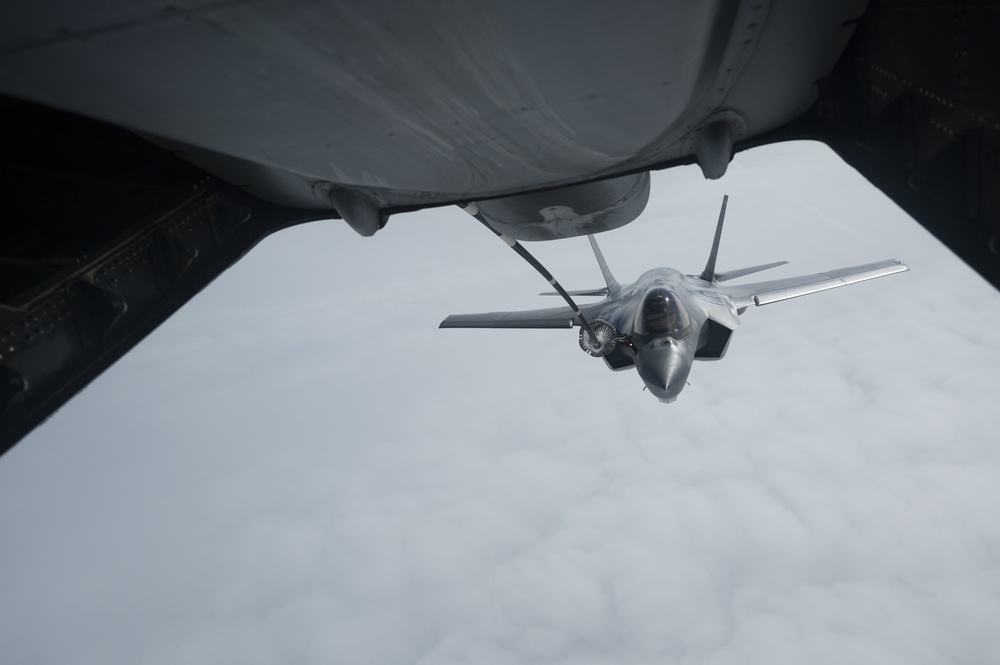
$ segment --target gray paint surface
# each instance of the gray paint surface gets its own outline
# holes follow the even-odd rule
[[[830,73],[865,3],[823,0],[809,3],[716,0],[694,3],[459,2],[444,0],[418,4],[388,0],[364,3],[256,1],[182,3],[165,9],[157,3],[126,4],[105,0],[86,6],[9,5],[0,10],[0,92],[109,122],[143,134],[264,200],[310,209],[328,205],[312,194],[316,181],[362,190],[380,208],[502,195],[614,175],[694,153],[699,127],[721,118],[731,124],[737,139],[759,135],[800,115],[818,98],[814,83]]]
[[[435,327],[443,315],[475,302],[514,310],[538,306],[539,277],[459,209],[400,216],[374,238],[364,240],[338,221],[293,229],[270,238],[0,460],[0,640],[6,661],[23,663],[392,662],[991,663],[1000,647],[999,524],[995,516],[1000,455],[994,439],[1000,296],[822,147],[789,143],[738,156],[722,183],[705,182],[695,167],[653,176],[653,197],[641,219],[600,239],[617,278],[629,282],[649,265],[701,266],[722,192],[732,195],[720,267],[788,258],[783,274],[900,256],[912,267],[909,274],[749,312],[723,363],[705,363],[674,409],[643,398],[638,377],[581,359],[574,331],[499,331],[446,337]],[[536,253],[569,289],[597,287],[602,281],[585,239],[540,245]]]

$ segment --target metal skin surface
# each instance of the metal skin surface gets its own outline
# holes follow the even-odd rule
[[[558,239],[598,233],[620,227],[636,219],[644,210],[650,194],[650,177],[648,171],[617,178],[541,192],[484,201],[477,204],[479,210],[493,229],[516,239],[533,241]]]
[[[830,73],[865,7],[864,0],[655,2],[643,0],[617,2],[437,0],[418,3],[387,0],[353,3],[324,0],[190,0],[166,6],[150,0],[76,3],[48,0],[38,4],[6,3],[0,9],[0,93],[126,127],[265,201],[301,208],[336,207],[315,191],[320,182],[353,191],[380,209],[482,200],[646,171],[652,165],[694,155],[704,127],[725,125],[735,141],[770,130],[805,112],[817,99],[816,81]],[[712,152],[713,178],[732,156],[724,143],[710,141],[699,150]]]
[[[610,322],[618,332],[617,345],[604,359],[609,368],[616,371],[634,367],[650,393],[665,404],[675,401],[685,386],[695,360],[718,360],[724,357],[731,334],[739,324],[739,316],[750,304],[759,306],[908,270],[900,261],[890,260],[815,274],[748,284],[726,286],[722,282],[781,265],[784,261],[723,273],[715,270],[726,204],[724,200],[711,253],[704,272],[697,276],[685,275],[671,268],[658,268],[647,271],[632,284],[620,286],[609,270],[593,235],[589,238],[607,284],[607,297],[600,302],[581,306],[580,310],[588,323],[597,320]],[[440,328],[568,328],[582,323],[569,307],[527,311],[455,315],[449,316],[440,324]]]

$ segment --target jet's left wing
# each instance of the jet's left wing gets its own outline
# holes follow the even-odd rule
[[[438,328],[490,328],[527,329],[570,328],[578,324],[576,317],[569,307],[507,312],[498,312],[451,315],[441,322]],[[584,316],[591,320],[597,308],[593,304],[581,307]]]
[[[828,271],[828,272],[743,285],[718,286],[716,290],[733,298],[734,305],[738,308],[754,305],[763,305],[884,276],[909,270],[906,265],[896,260],[887,260],[880,262]]]

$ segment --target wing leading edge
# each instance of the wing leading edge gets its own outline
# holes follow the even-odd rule
[[[753,305],[763,305],[885,276],[909,270],[908,266],[897,260],[891,259],[885,261],[833,270],[827,272],[750,284],[717,287],[719,291],[732,297],[737,308]]]

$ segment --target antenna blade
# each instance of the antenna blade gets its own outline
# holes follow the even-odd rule
[[[715,281],[715,269],[717,258],[728,200],[728,195],[724,195],[723,201],[714,238],[713,244],[709,258],[704,271],[700,276],[701,279],[711,282]]]

